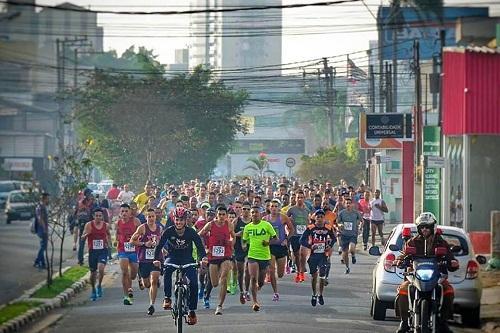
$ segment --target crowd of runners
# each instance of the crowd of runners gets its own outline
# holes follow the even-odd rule
[[[270,177],[259,181],[248,178],[238,181],[208,181],[192,180],[178,185],[166,184],[161,188],[148,181],[142,193],[135,195],[126,184],[120,188],[114,184],[103,200],[97,200],[89,189],[85,190],[78,202],[72,227],[79,260],[83,265],[83,251],[88,247],[88,262],[91,272],[91,297],[94,301],[103,296],[102,282],[107,262],[115,247],[120,266],[124,305],[133,305],[135,288],[148,289],[150,302],[147,313],[153,316],[158,291],[163,276],[163,309],[170,310],[172,305],[172,269],[163,263],[185,264],[200,261],[200,269],[191,267],[186,270],[190,291],[188,324],[195,325],[198,300],[208,309],[214,306],[216,315],[222,315],[227,294],[238,294],[241,305],[250,302],[253,311],[260,311],[261,305],[258,294],[265,283],[270,283],[273,293],[272,301],[280,302],[278,281],[288,274],[298,283],[306,282],[306,271],[309,275],[312,291],[311,306],[324,305],[324,289],[328,284],[331,261],[338,251],[339,259],[345,267],[345,274],[350,274],[350,264],[356,264],[356,247],[358,235],[362,235],[363,249],[367,249],[371,231],[371,244],[375,244],[377,231],[384,245],[382,228],[387,207],[378,190],[372,192],[362,184],[355,188],[342,180],[337,184],[314,181],[303,183],[283,177],[274,179]],[[218,296],[213,295],[214,288],[218,288]]]

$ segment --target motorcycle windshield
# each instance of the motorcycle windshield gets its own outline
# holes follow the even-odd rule
[[[430,281],[434,279],[438,279],[440,275],[436,258],[431,258],[423,257],[421,258],[414,258],[413,263],[413,267],[416,277],[420,280],[426,282]]]

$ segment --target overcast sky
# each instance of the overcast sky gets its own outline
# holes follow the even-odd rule
[[[377,39],[375,20],[372,14],[376,16],[377,6],[381,4],[388,4],[388,1],[372,0],[364,0],[366,6],[359,2],[350,4],[292,9],[283,9],[283,43],[282,47],[283,63],[313,59],[358,51],[369,48],[368,40]],[[120,53],[131,45],[144,46],[155,51],[162,63],[174,63],[174,49],[189,47],[189,15],[157,16],[134,16],[101,14],[98,19],[100,25],[104,27],[104,50],[115,49]],[[78,5],[97,10],[142,10],[146,11],[163,10],[186,10],[189,0],[149,0],[143,1],[127,0],[69,0]],[[453,0],[445,2],[450,5],[463,4],[485,5],[498,4],[490,10],[490,16],[499,14],[498,0]],[[318,0],[283,0],[283,4],[306,3],[314,2]],[[53,5],[63,2],[55,0],[37,0],[37,3]]]

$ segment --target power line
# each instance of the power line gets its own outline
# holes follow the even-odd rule
[[[65,11],[88,13],[103,14],[130,15],[177,15],[205,13],[221,13],[225,12],[256,11],[278,9],[286,9],[310,7],[321,7],[348,3],[358,2],[362,0],[345,0],[327,1],[311,3],[301,3],[286,5],[272,5],[248,7],[219,8],[197,9],[178,11],[121,11],[99,10],[92,10],[84,8],[43,5],[32,3],[22,3],[10,0],[4,1],[2,0],[1,3],[26,7],[32,7]]]

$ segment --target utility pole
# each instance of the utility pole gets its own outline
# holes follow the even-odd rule
[[[391,5],[392,9],[391,21],[392,37],[392,99],[392,108],[391,112],[397,112],[397,90],[398,82],[397,71],[398,49],[398,38],[397,34],[399,29],[400,21],[400,10],[401,12],[400,0],[393,0]]]
[[[334,144],[334,108],[335,92],[333,87],[334,73],[333,67],[328,67],[328,58],[323,58],[323,73],[325,77],[326,99],[326,113],[327,117],[328,139],[328,145],[330,146]]]
[[[421,141],[422,137],[422,126],[421,103],[421,85],[420,60],[419,43],[418,39],[414,41],[414,62],[415,84],[415,132],[416,136],[415,139],[416,147],[417,163],[419,162],[422,151],[422,145]]]
[[[375,113],[376,109],[376,105],[375,86],[374,66],[369,64],[369,91],[370,105],[370,109],[371,113]]]
[[[384,112],[393,112],[392,97],[392,85],[391,68],[391,64],[390,64],[386,62],[385,65],[385,90],[384,95],[385,93],[386,107],[386,111]]]

